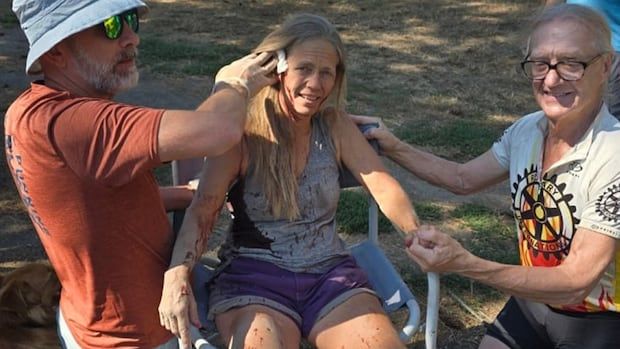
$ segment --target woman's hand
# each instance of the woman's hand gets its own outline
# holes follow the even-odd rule
[[[160,324],[182,340],[181,341],[183,348],[192,348],[190,334],[190,321],[195,326],[199,328],[201,327],[198,316],[196,301],[191,288],[190,279],[190,269],[184,265],[180,265],[167,270],[164,276],[164,283],[161,300],[158,309],[160,320]]]

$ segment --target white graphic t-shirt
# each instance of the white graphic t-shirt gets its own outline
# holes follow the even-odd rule
[[[579,227],[620,239],[620,123],[609,112],[604,104],[597,117],[578,143],[545,173],[541,173],[543,144],[548,125],[543,112],[539,111],[523,117],[506,130],[500,139],[493,145],[492,150],[500,165],[509,170],[514,217],[517,224],[521,264],[528,266],[555,266],[560,264],[568,254],[574,235]],[[620,252],[616,252],[614,260],[610,263],[598,284],[581,304],[555,306],[567,310],[587,312],[600,311],[620,311]]]

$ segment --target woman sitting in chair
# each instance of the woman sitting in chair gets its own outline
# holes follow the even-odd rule
[[[198,190],[187,213],[175,245],[170,269],[166,272],[162,299],[159,309],[162,324],[188,344],[188,325],[190,320],[199,326],[189,278],[191,267],[201,253],[227,194],[234,210],[233,228],[219,253],[222,263],[210,287],[209,300],[209,316],[214,318],[223,340],[229,348],[299,348],[302,336],[319,348],[404,348],[381,304],[368,283],[366,274],[356,263],[337,234],[335,216],[339,195],[339,166],[345,166],[366,187],[386,216],[402,231],[412,233],[418,226],[414,211],[406,194],[344,111],[346,58],[342,42],[334,27],[324,17],[302,14],[290,18],[261,42],[254,52],[279,52],[278,82],[262,90],[251,100],[243,141],[225,154],[205,161]]]

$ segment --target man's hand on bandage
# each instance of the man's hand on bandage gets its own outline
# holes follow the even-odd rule
[[[270,53],[265,52],[259,54],[253,53],[235,61],[221,68],[216,75],[214,87],[212,93],[216,92],[221,88],[226,85],[236,89],[241,93],[245,95],[247,99],[251,98],[261,89],[276,82],[277,81],[272,71],[276,68],[277,62]]]

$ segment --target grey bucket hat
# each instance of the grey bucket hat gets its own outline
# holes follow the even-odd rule
[[[141,14],[146,12],[147,8],[145,3],[140,0],[14,0],[12,7],[29,42],[29,50],[26,65],[26,74],[37,74],[41,72],[41,68],[38,59],[62,40],[72,35],[95,25],[112,16],[133,8],[139,8]]]

